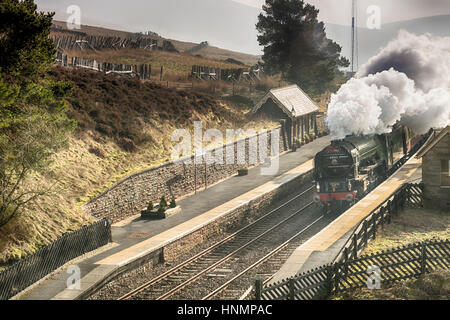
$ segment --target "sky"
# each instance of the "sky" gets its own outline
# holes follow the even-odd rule
[[[372,5],[380,6],[382,21],[388,23],[406,20],[410,20],[423,17],[450,14],[450,0],[358,0],[357,3],[359,17],[365,17],[367,8]],[[311,4],[320,10],[319,19],[329,23],[345,25],[349,25],[351,20],[351,0],[306,0],[306,2]],[[232,0],[232,1],[257,8],[261,8],[266,0]],[[365,19],[360,19],[361,26],[365,26]]]
[[[146,31],[153,31],[166,38],[197,43],[208,41],[211,45],[236,51],[253,54],[262,54],[262,49],[257,42],[257,32],[255,26],[265,0],[104,0],[35,0],[39,9],[46,11],[56,11],[55,19],[65,21],[69,15],[65,12],[70,5],[78,5],[82,12],[82,24],[97,26],[133,32]],[[358,0],[359,27],[365,27],[368,15],[366,11],[369,5],[377,5],[380,9],[382,24],[431,16],[442,15],[450,15],[450,0]],[[351,0],[305,0],[319,9],[319,20],[332,24],[348,26],[351,21]]]

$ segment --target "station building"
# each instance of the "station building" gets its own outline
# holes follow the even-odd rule
[[[318,136],[317,121],[316,117],[319,113],[319,108],[307,94],[296,85],[293,85],[270,90],[253,108],[251,112],[254,116],[261,116],[274,121],[279,121],[283,124],[284,136],[289,147],[296,146],[307,143],[313,140]]]
[[[435,208],[450,212],[450,126],[448,126],[439,132],[435,132],[434,138],[426,145],[421,149],[417,155],[418,158],[422,158],[422,180],[424,184],[424,206],[427,208]]]

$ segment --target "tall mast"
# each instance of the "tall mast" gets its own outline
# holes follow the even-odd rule
[[[358,68],[358,46],[357,25],[357,0],[352,0],[352,19],[351,40],[351,72],[354,73]]]

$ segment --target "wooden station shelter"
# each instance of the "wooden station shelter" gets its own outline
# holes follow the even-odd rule
[[[311,98],[296,85],[292,85],[270,90],[252,109],[251,113],[255,115],[262,115],[274,121],[279,121],[283,123],[286,131],[287,139],[290,147],[294,146],[297,141],[302,144],[309,142],[318,136],[316,117],[319,111],[319,107],[313,102]]]
[[[430,208],[438,208],[450,212],[450,126],[448,126],[444,129],[435,133],[435,137],[426,145],[422,147],[416,157],[422,158],[422,180],[424,184],[424,206]]]

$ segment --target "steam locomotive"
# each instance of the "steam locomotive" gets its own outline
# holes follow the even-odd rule
[[[411,150],[421,137],[405,126],[397,126],[388,134],[368,136],[348,136],[344,139],[332,141],[331,145],[325,148],[315,156],[314,177],[316,184],[316,192],[313,199],[316,203],[321,204],[325,212],[331,210],[333,212],[350,205],[360,199],[386,178],[390,169]]]

